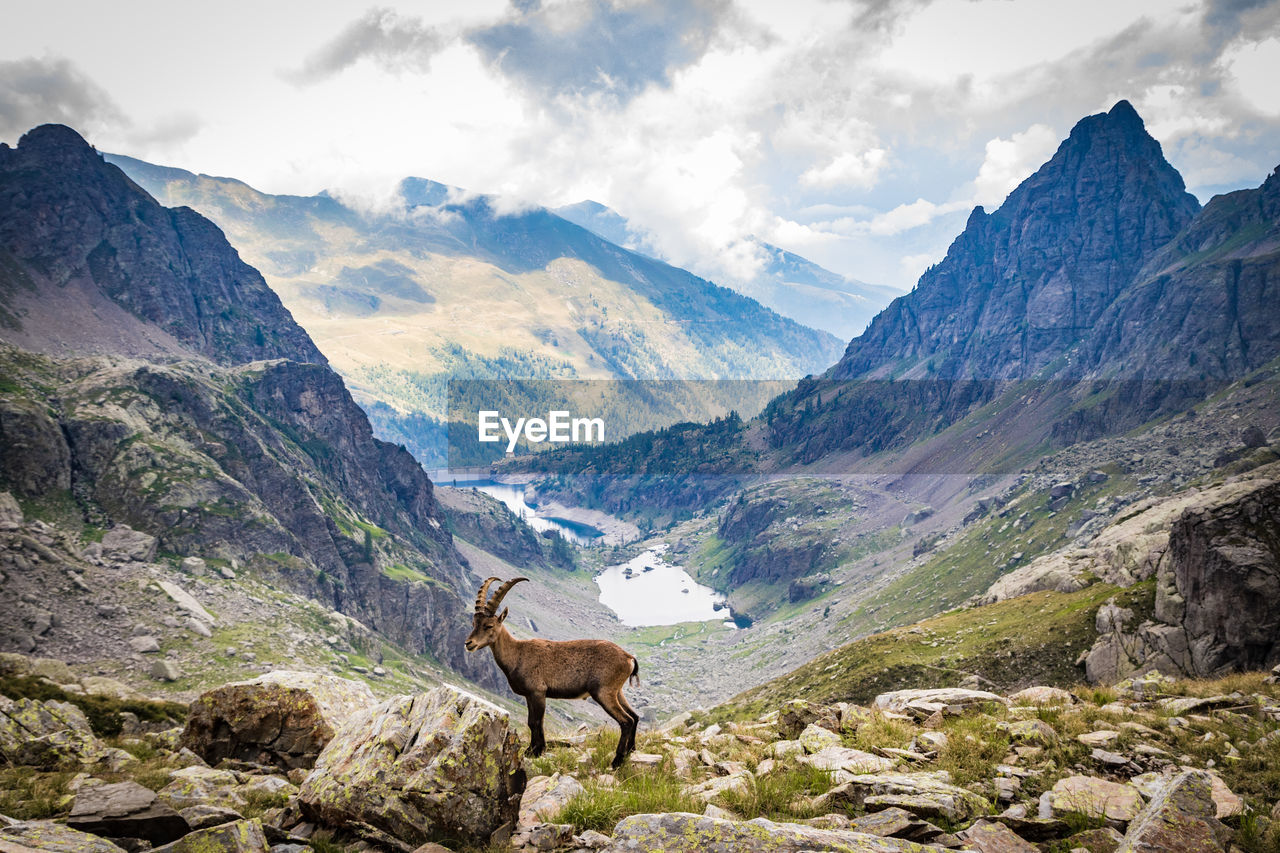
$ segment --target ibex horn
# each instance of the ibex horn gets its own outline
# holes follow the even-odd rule
[[[486,595],[489,588],[494,581],[501,580],[495,576],[491,576],[486,579],[480,588],[476,599],[475,608],[476,613],[486,609]]]
[[[502,584],[494,594],[491,600],[487,603],[486,607],[487,611],[491,614],[495,613],[502,600],[512,587],[518,583],[530,579],[523,577],[518,577]]]

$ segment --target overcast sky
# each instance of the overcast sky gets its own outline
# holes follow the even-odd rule
[[[1076,120],[1128,98],[1202,202],[1217,192],[1261,183],[1280,158],[1280,0],[931,0],[428,0],[377,6],[309,0],[90,3],[44,0],[7,8],[0,36],[0,139],[11,143],[35,124],[58,120],[73,126],[101,149],[205,173],[237,177],[266,192],[311,194],[327,188],[369,205],[385,203],[399,177],[421,176],[522,203],[557,205],[593,198],[626,215],[653,251],[710,277],[748,274],[758,260],[746,238],[753,234],[855,278],[909,288],[926,265],[940,259],[974,203],[996,208],[1008,191],[1052,154]]]

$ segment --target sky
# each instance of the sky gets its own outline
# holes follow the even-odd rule
[[[425,0],[378,5],[310,0],[91,3],[44,0],[8,8],[0,35],[0,139],[14,145],[23,132],[46,121],[70,124],[100,149],[208,174],[236,177],[265,192],[310,195],[326,189],[364,209],[392,205],[397,181],[410,174],[500,197],[506,210],[597,200],[628,218],[638,246],[712,279],[751,278],[763,264],[759,240],[778,245],[852,278],[909,289],[927,266],[941,259],[974,205],[997,208],[1007,192],[1049,158],[1076,121],[1128,98],[1201,202],[1220,192],[1260,184],[1280,159],[1280,0],[510,0]]]

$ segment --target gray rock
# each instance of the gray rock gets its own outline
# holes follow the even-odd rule
[[[1119,850],[1123,853],[1207,853],[1224,850],[1231,836],[1231,831],[1216,819],[1217,808],[1212,797],[1212,778],[1206,771],[1189,770],[1172,779],[1132,821]]]
[[[212,632],[208,625],[194,617],[189,617],[186,622],[186,626],[188,630],[204,638],[212,638]]]
[[[51,821],[27,821],[0,828],[0,849],[8,853],[23,853],[27,850],[49,851],[49,853],[125,853],[124,849],[103,838],[73,829]]]
[[[0,492],[0,522],[7,522],[17,524],[22,524],[24,520],[23,513],[19,504],[12,494],[7,492]]]
[[[1003,824],[980,819],[957,835],[964,843],[965,849],[977,851],[977,853],[1039,853],[1039,849],[1021,838]]]
[[[202,576],[207,573],[207,565],[204,559],[197,557],[185,557],[180,564],[180,569],[185,573],[191,575]]]
[[[50,700],[42,703],[29,699],[12,700],[0,695],[0,756],[8,763],[52,770],[68,764],[92,764],[108,756],[108,751],[94,735],[86,717],[80,709],[67,703]]]
[[[159,653],[161,649],[158,639],[150,635],[130,637],[126,642],[134,652],[141,653]]]
[[[118,525],[105,532],[101,544],[103,554],[108,558],[123,561],[149,562],[154,559],[157,549],[157,538],[124,525]]]
[[[375,697],[364,683],[323,674],[278,670],[248,681],[228,684],[203,693],[193,704],[180,743],[213,765],[227,758],[271,763],[282,769],[314,766],[317,757],[346,721],[377,703]]]
[[[828,830],[795,823],[775,823],[762,818],[749,821],[729,821],[686,813],[632,815],[622,820],[615,828],[611,844],[605,849],[610,853],[637,853],[641,851],[663,851],[667,853],[750,853],[814,851],[842,851],[849,853],[914,853],[928,849],[908,842],[846,830]]]
[[[195,831],[170,844],[153,849],[152,853],[209,853],[214,850],[218,853],[266,853],[271,849],[266,836],[262,822],[256,818],[218,825],[210,828]]]
[[[445,834],[473,843],[484,843],[503,825],[515,826],[525,779],[520,767],[519,742],[506,713],[488,703],[440,686],[422,695],[396,697],[354,716],[327,745],[300,790],[299,801],[306,819],[335,826],[357,820],[408,844],[417,845]]]
[[[180,678],[182,674],[177,665],[171,661],[165,659],[161,659],[153,662],[149,670],[149,675],[154,679],[159,681],[172,682]]]
[[[838,806],[850,806],[871,811],[889,807],[897,807],[926,819],[943,818],[952,822],[959,822],[991,811],[991,803],[973,792],[950,784],[949,775],[944,771],[930,773],[884,773],[859,775],[816,798],[814,804],[819,810],[833,810]]]
[[[190,831],[189,823],[173,809],[158,800],[154,792],[132,781],[83,787],[76,795],[67,823],[68,827],[97,835],[119,838],[143,838],[155,846],[176,840]]]

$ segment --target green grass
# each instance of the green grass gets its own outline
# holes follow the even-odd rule
[[[903,688],[956,686],[965,675],[974,672],[998,684],[1013,686],[1030,683],[1073,684],[1081,681],[1082,671],[1074,664],[1079,653],[1091,647],[1096,637],[1094,621],[1097,608],[1114,596],[1121,606],[1149,611],[1154,591],[1151,580],[1125,589],[1099,583],[1074,593],[1040,592],[982,607],[955,610],[918,623],[922,634],[899,628],[859,640],[821,656],[786,675],[733,697],[721,710],[723,717],[754,717],[796,696],[815,702],[851,701],[866,704],[880,693]]]
[[[121,712],[133,713],[142,721],[180,725],[185,721],[188,710],[187,705],[174,702],[147,700],[120,699],[99,695],[86,695],[69,693],[42,679],[32,676],[1,676],[0,681],[0,693],[12,699],[27,698],[39,701],[53,700],[71,703],[84,712],[95,734],[104,737],[120,734],[123,723]]]
[[[831,772],[806,765],[780,762],[779,766],[767,774],[753,778],[745,792],[727,791],[720,795],[719,801],[722,806],[745,820],[761,817],[776,821],[794,821],[817,816],[818,812],[807,800],[832,789]]]
[[[610,834],[619,820],[634,814],[685,812],[701,813],[704,805],[699,799],[681,793],[686,782],[668,773],[658,770],[635,770],[628,774],[625,767],[617,787],[604,786],[593,780],[586,782],[583,792],[568,802],[556,820],[560,822],[573,824],[577,833],[590,829]]]
[[[42,820],[65,816],[70,810],[72,796],[67,786],[76,773],[65,771],[50,773],[37,771],[27,767],[10,767],[0,767],[0,814],[20,820]]]

